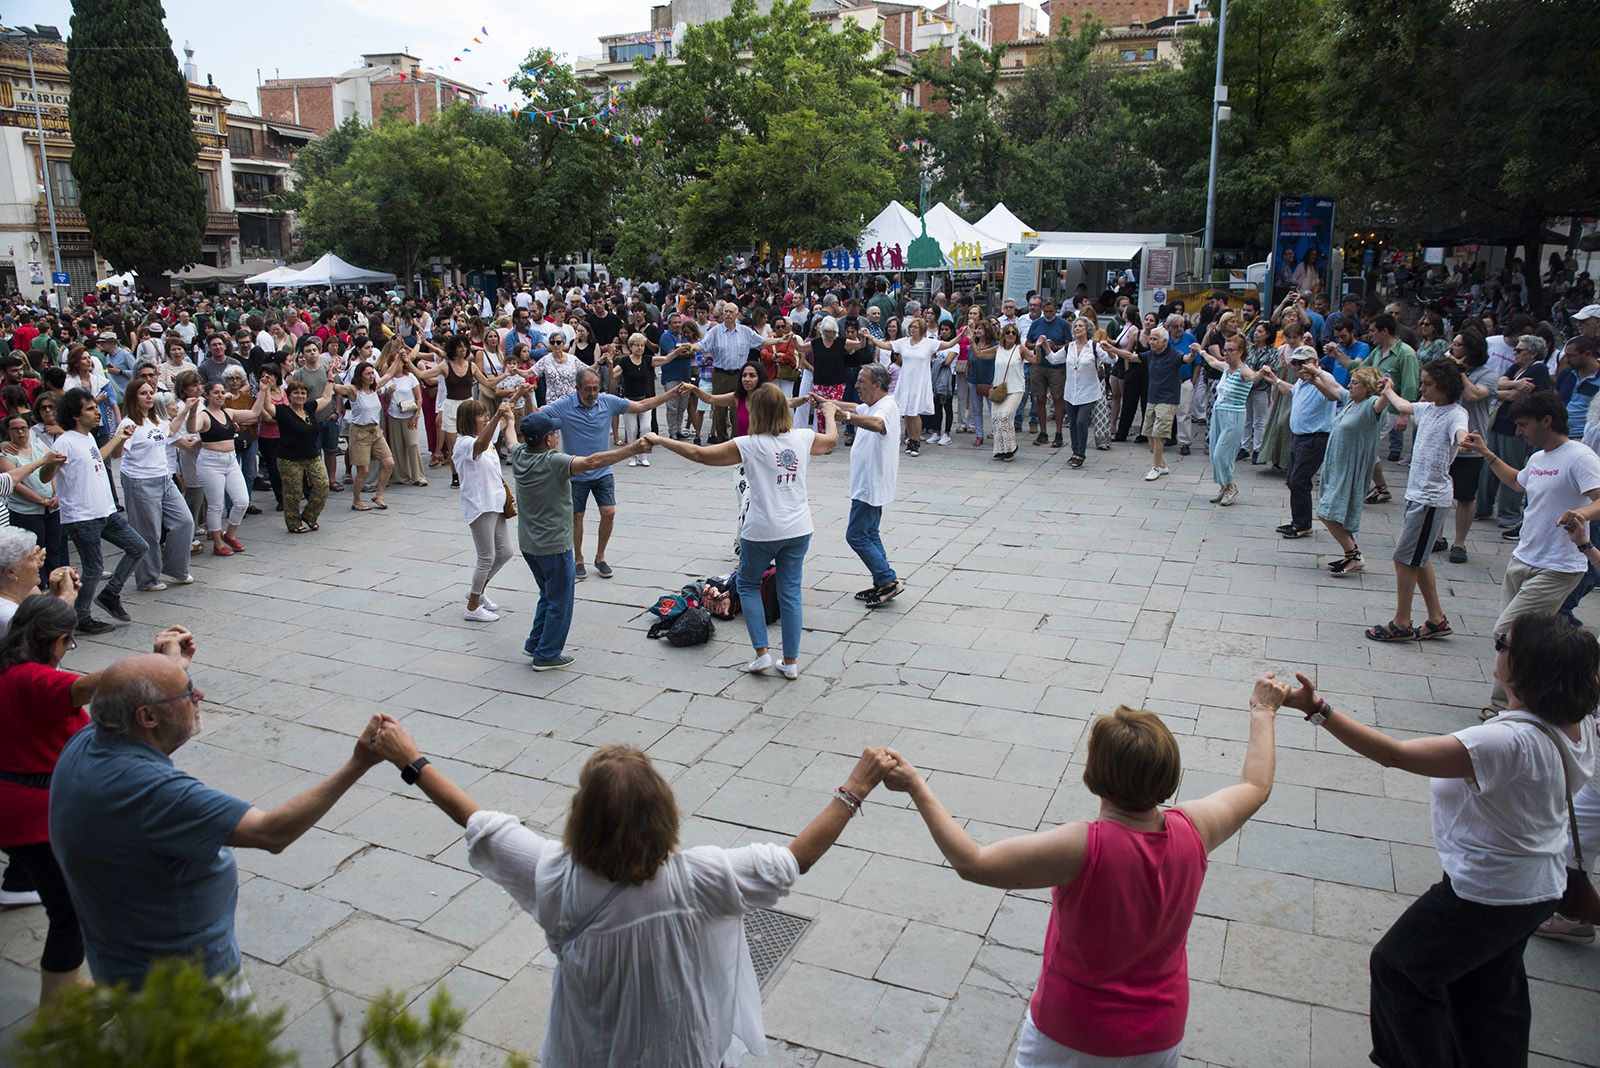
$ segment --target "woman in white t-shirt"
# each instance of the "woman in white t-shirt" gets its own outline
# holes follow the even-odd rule
[[[428,484],[424,474],[419,446],[419,429],[423,397],[418,376],[407,360],[408,350],[395,341],[385,345],[384,370],[396,372],[390,380],[386,412],[387,420],[386,435],[394,463],[391,484],[424,486]]]
[[[120,457],[120,473],[128,521],[148,545],[133,574],[140,591],[159,591],[168,588],[161,576],[164,571],[177,585],[192,583],[189,568],[190,551],[194,530],[192,514],[172,478],[171,452],[182,433],[188,412],[181,407],[171,418],[162,418],[155,405],[156,384],[142,380],[124,396],[124,417],[118,429],[126,428],[128,436],[113,448],[112,456]],[[161,547],[163,526],[166,531],[165,550]]]
[[[465,400],[457,410],[458,434],[452,457],[459,478],[461,510],[473,537],[476,559],[464,617],[467,621],[495,622],[497,605],[487,597],[486,586],[515,553],[504,512],[506,501],[506,487],[496,446],[499,438],[510,437],[515,402],[507,399],[491,412],[477,399]]]
[[[1383,1065],[1526,1065],[1531,1013],[1522,953],[1529,937],[1553,914],[1567,886],[1568,796],[1593,777],[1595,766],[1594,710],[1600,703],[1600,647],[1592,634],[1551,614],[1521,615],[1496,643],[1495,677],[1505,691],[1509,709],[1485,723],[1449,734],[1400,741],[1326,706],[1304,675],[1283,706],[1297,708],[1360,756],[1430,778],[1433,837],[1445,876],[1405,911],[1374,948],[1371,956],[1372,1060]]]
[[[737,582],[743,617],[756,656],[745,669],[759,675],[775,665],[768,648],[767,620],[762,605],[762,579],[767,566],[774,565],[782,634],[782,659],[776,666],[786,679],[798,678],[797,660],[802,630],[801,591],[804,559],[814,527],[807,494],[806,476],[809,456],[830,453],[837,441],[836,409],[831,401],[821,401],[823,432],[794,428],[787,399],[775,384],[764,383],[748,399],[749,433],[714,446],[698,446],[655,434],[647,435],[649,442],[707,466],[731,466],[742,463],[749,483],[750,506],[742,528]]]

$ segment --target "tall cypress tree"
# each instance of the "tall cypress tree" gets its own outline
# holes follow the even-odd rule
[[[71,76],[70,126],[74,144],[72,167],[79,186],[82,207],[97,250],[118,270],[135,269],[144,283],[156,286],[163,273],[199,261],[206,218],[204,195],[197,176],[198,142],[194,133],[186,84],[177,64],[159,0],[74,0],[68,60]]]

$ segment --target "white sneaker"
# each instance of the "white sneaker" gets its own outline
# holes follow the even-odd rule
[[[642,456],[638,458],[639,465],[645,467],[651,466],[647,457]]]
[[[628,460],[628,466],[633,467],[637,466],[639,462],[639,457],[630,457]]]
[[[41,904],[41,897],[37,891],[12,891],[0,890],[0,907],[8,908],[28,906]]]
[[[773,666],[774,661],[769,653],[764,653],[750,662],[745,669],[748,673],[756,674],[760,674],[764,673]]]
[[[1154,467],[1150,468],[1144,476],[1144,481],[1154,481],[1158,479],[1163,472],[1162,470]]]
[[[495,612],[499,611],[499,606],[495,603],[485,594],[480,594],[480,607],[486,609],[491,612]]]
[[[499,616],[489,610],[481,604],[478,608],[464,612],[463,617],[466,621],[483,622],[493,622],[498,620]]]
[[[192,575],[185,575],[179,578],[171,578],[171,585],[186,585],[193,584],[195,580],[193,579]]]
[[[1161,466],[1154,469],[1158,476],[1164,476],[1170,474],[1170,469],[1166,466]]]
[[[798,678],[798,663],[790,664],[779,661],[776,665],[782,676],[788,680],[792,681]]]
[[[940,446],[948,446],[952,440],[948,434],[944,434],[939,437],[937,444]]]

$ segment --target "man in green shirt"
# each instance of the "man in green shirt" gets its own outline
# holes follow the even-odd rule
[[[518,425],[522,441],[510,451],[518,519],[518,547],[534,576],[540,595],[524,652],[531,657],[533,670],[542,671],[570,666],[576,659],[562,653],[573,617],[575,581],[571,476],[609,467],[627,458],[651,451],[649,442],[642,436],[630,445],[576,458],[557,449],[559,426],[553,417],[537,411],[525,416]]]
[[[1365,362],[1393,380],[1395,392],[1408,402],[1416,403],[1420,388],[1420,364],[1416,351],[1398,338],[1398,323],[1394,316],[1386,312],[1373,317],[1370,321],[1371,333],[1371,351]],[[1396,451],[1396,434],[1401,441],[1408,426],[1407,416],[1387,412],[1380,428],[1380,447],[1374,467],[1373,480],[1375,488],[1386,485],[1382,469],[1385,446],[1391,454]]]

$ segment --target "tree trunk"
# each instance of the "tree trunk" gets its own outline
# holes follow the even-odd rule
[[[1541,281],[1542,272],[1540,259],[1543,242],[1543,220],[1536,220],[1531,226],[1527,236],[1524,240],[1523,272],[1527,297],[1527,312],[1538,321],[1548,317],[1549,307]]]

